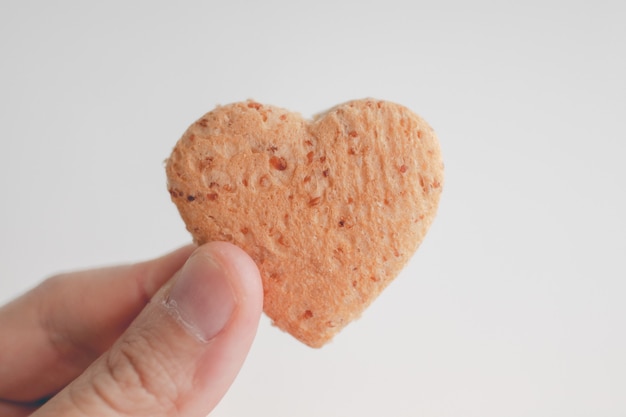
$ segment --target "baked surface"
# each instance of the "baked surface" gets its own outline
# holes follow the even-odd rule
[[[443,182],[443,164],[437,138],[432,128],[421,118],[401,105],[373,99],[363,99],[342,104],[309,120],[287,110],[250,101],[217,107],[190,126],[176,145],[166,164],[169,192],[195,242],[199,244],[216,240],[229,241],[243,248],[256,262],[261,272],[264,289],[264,310],[277,326],[311,347],[321,347],[364,310],[399,273],[422,241],[435,216]]]

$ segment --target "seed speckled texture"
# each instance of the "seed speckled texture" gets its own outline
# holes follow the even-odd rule
[[[422,119],[404,106],[374,99],[363,99],[342,104],[308,120],[287,110],[250,101],[217,107],[190,126],[176,145],[166,164],[169,192],[195,242],[199,244],[217,240],[229,241],[243,248],[257,263],[263,279],[265,312],[275,324],[309,346],[321,347],[364,310],[399,273],[421,243],[435,216],[443,183],[443,164],[437,138],[432,128]]]

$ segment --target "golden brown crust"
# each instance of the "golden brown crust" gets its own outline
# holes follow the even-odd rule
[[[173,150],[166,167],[169,191],[196,243],[220,240],[232,242],[247,251],[258,264],[264,285],[264,310],[277,326],[312,347],[320,347],[360,314],[397,275],[420,244],[435,216],[443,181],[443,165],[436,135],[426,122],[403,106],[373,99],[363,99],[342,104],[308,121],[286,110],[249,101],[216,108],[191,125]]]

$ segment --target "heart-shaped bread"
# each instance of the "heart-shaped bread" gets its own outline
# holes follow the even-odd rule
[[[250,101],[217,107],[190,126],[175,147],[166,165],[169,191],[196,243],[219,240],[232,242],[242,248],[256,261],[262,276],[264,291],[264,310],[277,326],[312,347],[320,347],[360,314],[398,274],[422,241],[435,215],[443,183],[443,165],[436,135],[426,122],[402,105],[366,98],[339,105],[309,121],[287,110]]]

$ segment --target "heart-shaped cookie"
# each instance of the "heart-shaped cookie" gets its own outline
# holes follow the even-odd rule
[[[247,251],[256,262],[261,272],[264,290],[264,310],[277,326],[312,347],[320,347],[360,314],[398,274],[422,241],[435,215],[443,183],[443,165],[436,135],[426,122],[402,105],[366,98],[339,105],[309,121],[287,110],[250,101],[217,107],[190,126],[174,148],[166,166],[169,191],[196,243],[220,240],[232,242]]]

